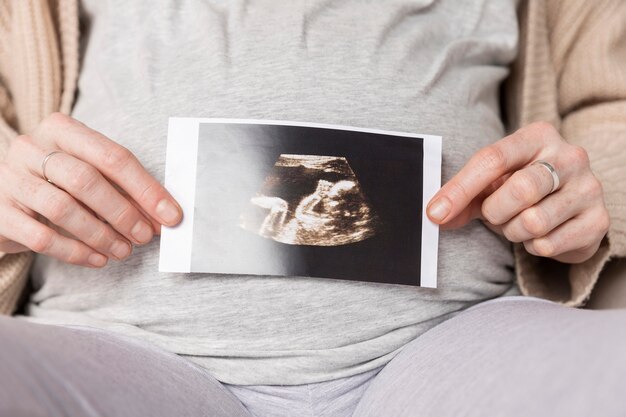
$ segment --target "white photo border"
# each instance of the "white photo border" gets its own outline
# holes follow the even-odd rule
[[[159,267],[159,272],[191,272],[191,266],[196,185],[197,160],[200,124],[206,123],[223,124],[242,124],[275,125],[332,129],[416,138],[423,139],[423,156],[422,225],[420,287],[437,288],[438,244],[433,246],[430,242],[438,242],[439,226],[430,221],[426,214],[426,207],[428,203],[441,186],[442,136],[430,135],[328,124],[271,120],[212,118],[170,117],[168,127],[165,186],[181,206],[185,215],[182,222],[176,227],[162,227]]]

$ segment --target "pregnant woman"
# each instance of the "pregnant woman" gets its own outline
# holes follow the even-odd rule
[[[233,416],[269,416],[624,415],[626,408],[620,382],[626,370],[626,311],[595,312],[570,308],[584,302],[608,257],[625,255],[623,197],[626,131],[626,87],[623,73],[626,6],[619,0],[584,1],[446,0],[325,1],[227,0],[141,2],[116,0],[0,1],[0,179],[0,281],[6,285],[0,304],[13,314],[18,293],[26,298],[16,317],[0,317],[0,415]],[[167,120],[171,116],[246,118],[313,122],[442,135],[444,185],[428,206],[430,220],[442,225],[437,289],[313,278],[157,273],[159,227],[177,225],[185,214],[159,181],[163,179]],[[510,125],[522,128],[507,135],[500,106],[507,104]],[[501,101],[500,85],[509,74],[511,83]]]

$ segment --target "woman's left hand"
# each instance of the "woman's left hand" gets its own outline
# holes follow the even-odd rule
[[[445,229],[461,227],[473,219],[479,218],[491,229],[503,235],[511,242],[522,242],[528,252],[534,255],[552,258],[564,263],[578,263],[586,261],[596,252],[609,227],[609,216],[605,206],[602,186],[591,170],[588,155],[584,149],[567,143],[551,124],[540,122],[525,127],[497,142],[478,151],[458,173],[436,193],[427,208],[428,217]],[[558,188],[552,192],[554,180],[549,170],[545,166],[533,163],[542,160],[553,166],[560,180]]]

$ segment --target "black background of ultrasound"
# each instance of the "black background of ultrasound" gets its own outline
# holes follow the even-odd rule
[[[305,127],[270,125],[202,123],[199,131],[197,184],[196,189],[196,217],[210,224],[194,223],[194,249],[199,238],[204,240],[204,247],[228,243],[232,248],[228,251],[235,273],[259,274],[254,267],[255,253],[244,253],[236,242],[240,239],[259,239],[284,261],[280,270],[265,272],[271,275],[329,278],[411,285],[420,285],[421,223],[423,171],[423,140],[419,138],[400,137],[361,132]],[[338,156],[346,157],[372,207],[382,222],[382,228],[375,236],[357,243],[332,247],[288,245],[258,236],[239,227],[239,215],[245,211],[251,197],[260,190],[267,174],[271,171],[280,154],[292,154]],[[242,209],[233,211],[225,218],[211,217],[211,206],[216,203],[216,195],[235,203]],[[211,249],[192,254],[192,271],[200,265],[202,272],[215,272],[210,269]],[[219,175],[224,172],[232,171],[236,165],[238,175]],[[247,270],[241,271],[242,259],[246,260]],[[222,246],[221,261],[224,255]]]

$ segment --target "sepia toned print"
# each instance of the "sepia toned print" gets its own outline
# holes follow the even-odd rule
[[[161,271],[196,272],[190,279],[209,279],[216,274],[234,275],[277,276],[292,280],[308,277],[432,287],[436,287],[438,228],[424,216],[425,203],[440,187],[441,138],[436,136],[300,122],[225,119],[171,118],[168,136],[166,184],[178,191],[177,198],[186,215],[178,227],[165,229],[162,239],[160,267]]]
[[[330,156],[281,154],[263,183],[262,189],[251,199],[249,208],[242,216],[241,227],[262,236],[283,243],[295,245],[335,246],[362,241],[374,235],[379,221],[362,190],[358,180],[345,157]]]

